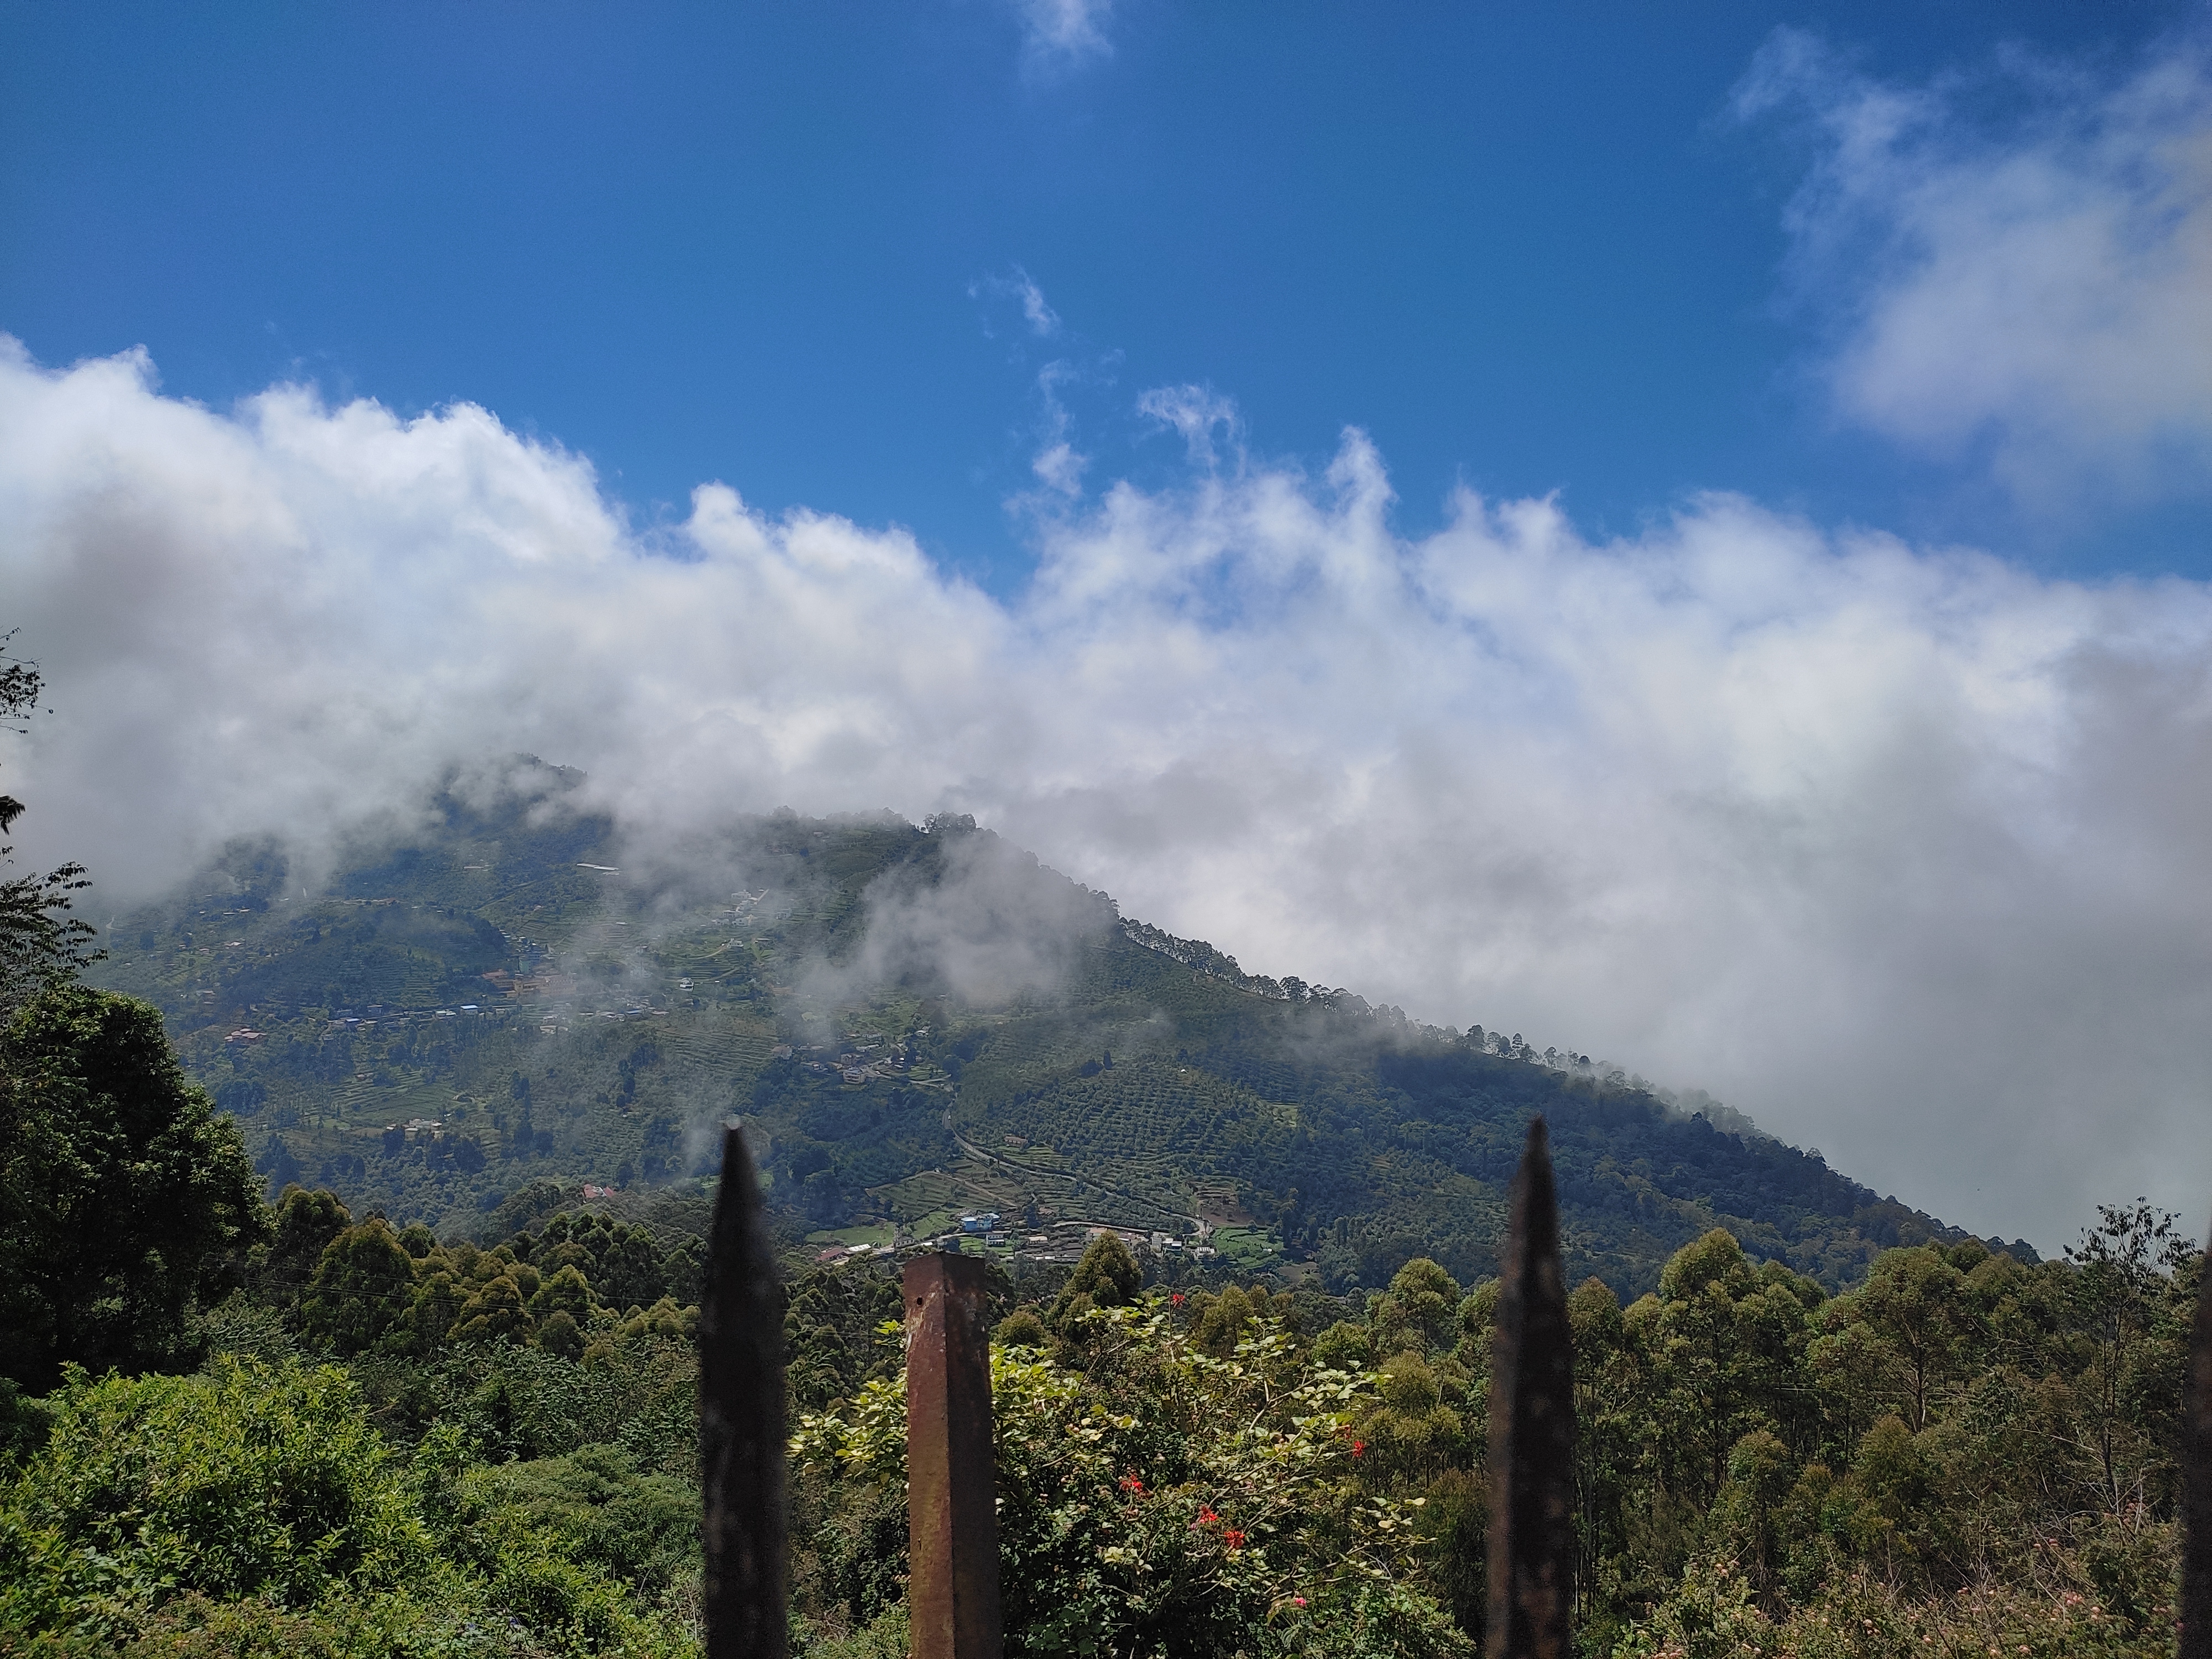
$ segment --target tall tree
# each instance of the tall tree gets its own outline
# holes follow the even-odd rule
[[[19,877],[0,884],[0,1019],[41,991],[73,977],[78,969],[102,955],[92,947],[94,931],[88,923],[69,915],[72,894],[89,885],[82,865],[70,862],[46,874]],[[15,637],[13,630],[0,637],[0,727],[21,733],[37,708],[44,684],[36,664],[9,654],[7,647]],[[27,809],[22,800],[0,793],[0,836],[4,836]],[[0,866],[12,862],[12,846],[0,845]]]
[[[66,983],[35,997],[0,1034],[0,1373],[38,1390],[50,1384],[64,1362],[136,1370],[164,1363],[188,1348],[193,1305],[216,1287],[232,1250],[262,1236],[268,1216],[236,1125],[216,1115],[208,1094],[186,1081],[154,1007],[131,999]]]
[[[2075,1389],[2089,1449],[2096,1459],[2106,1502],[2116,1510],[2130,1498],[2132,1440],[2171,1440],[2172,1411],[2179,1402],[2183,1311],[2168,1295],[2173,1273],[2191,1259],[2194,1242],[2178,1230],[2178,1217],[2139,1198],[2133,1205],[2100,1205],[2100,1220],[2065,1253],[2078,1270],[2073,1281],[2075,1320],[2088,1352]]]

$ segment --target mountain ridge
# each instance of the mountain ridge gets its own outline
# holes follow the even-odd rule
[[[244,1127],[267,1176],[330,1184],[351,1203],[458,1233],[549,1180],[631,1208],[685,1194],[710,1176],[714,1125],[742,1117],[790,1242],[823,1249],[931,1236],[968,1212],[1000,1212],[1009,1258],[1050,1257],[1090,1226],[1115,1225],[1154,1242],[1164,1272],[1207,1249],[1222,1266],[1343,1287],[1382,1283],[1408,1256],[1431,1255],[1466,1280],[1487,1274],[1522,1127],[1539,1110],[1551,1121],[1572,1272],[1639,1291],[1681,1243],[1725,1225],[1752,1251],[1841,1285],[1890,1244],[1966,1237],[1726,1115],[1687,1113],[1616,1069],[1480,1030],[1427,1027],[1340,989],[1249,974],[1215,946],[1154,928],[966,818],[763,814],[680,844],[652,844],[579,804],[580,775],[529,763],[495,790],[441,789],[414,830],[365,835],[336,854],[320,891],[304,890],[276,843],[236,843],[175,893],[117,923],[98,980],[161,1006],[191,1072]]]

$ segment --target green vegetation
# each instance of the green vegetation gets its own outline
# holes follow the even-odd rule
[[[161,1006],[191,1075],[240,1126],[270,1193],[301,1181],[448,1241],[501,1238],[528,1219],[514,1205],[591,1206],[659,1227],[697,1203],[726,1119],[740,1115],[761,1154],[768,1200],[792,1246],[930,1237],[979,1210],[1006,1217],[1009,1249],[1065,1264],[1099,1225],[1172,1242],[1159,1271],[1272,1273],[1341,1290],[1385,1283],[1405,1260],[1428,1255],[1466,1279],[1488,1270],[1525,1121],[1540,1110],[1552,1124],[1571,1272],[1601,1276],[1625,1297],[1651,1288],[1670,1253],[1715,1226],[1832,1290],[1856,1280],[1883,1247],[1965,1236],[1864,1188],[1718,1108],[1689,1117],[1578,1057],[1482,1031],[1425,1028],[1345,992],[1247,975],[1221,951],[1139,923],[963,820],[754,818],[701,843],[633,854],[579,799],[574,775],[519,762],[504,795],[446,793],[406,842],[355,846],[318,890],[302,890],[276,848],[236,846],[174,898],[117,922],[101,982]]]
[[[2178,1551],[2175,1450],[2187,1334],[2204,1258],[2147,1205],[2113,1209],[2059,1262],[1958,1235],[1717,1114],[1685,1119],[1577,1056],[1411,1023],[1343,993],[1247,975],[1217,950],[1146,928],[963,823],[757,821],[662,866],[738,872],[727,902],[689,873],[615,883],[606,824],[562,806],[574,779],[523,768],[527,788],[489,807],[447,797],[430,836],[352,857],[324,894],[294,896],[273,849],[237,848],[185,897],[125,925],[137,946],[95,990],[49,884],[0,917],[0,1652],[46,1656],[696,1656],[700,1650],[696,1329],[714,1123],[742,1113],[793,1258],[807,1235],[879,1243],[996,1209],[1022,1229],[988,1245],[1007,1645],[1011,1654],[1466,1656],[1481,1627],[1492,1249],[1527,1116],[1547,1114],[1565,1212],[1578,1390],[1578,1633],[1589,1659],[1981,1659],[2170,1654]],[[895,1659],[905,1651],[902,1295],[874,1254],[792,1276],[784,1327],[793,1453],[792,1616],[800,1652],[823,1659]]]
[[[1655,1290],[1626,1305],[1595,1278],[1572,1294],[1579,1402],[1579,1635],[1585,1653],[1644,1656],[2020,1656],[2171,1654],[2177,1564],[2175,1414],[2202,1255],[2174,1241],[2170,1220],[2142,1207],[2111,1211],[2071,1261],[2028,1265],[1972,1241],[1887,1251],[1861,1287],[1836,1297],[1716,1229],[1670,1258]],[[1483,1622],[1487,1387],[1496,1281],[1462,1287],[1431,1260],[1405,1263],[1385,1291],[1352,1301],[1248,1286],[1168,1294],[1140,1289],[1134,1261],[1110,1237],[1097,1243],[1061,1291],[1006,1315],[994,1367],[1011,1653],[1468,1653]],[[793,1308],[843,1309],[842,1365],[796,1370],[803,1627],[836,1652],[897,1652],[901,1395],[895,1334],[855,1352],[849,1336],[867,1294],[812,1278]]]
[[[43,1388],[64,1361],[136,1367],[162,1363],[186,1342],[186,1313],[220,1283],[227,1255],[259,1227],[261,1206],[235,1124],[216,1117],[204,1092],[186,1084],[153,1009],[126,999],[64,983],[30,1000],[0,1036],[0,1373]]]
[[[264,1210],[234,1139],[164,1056],[143,1006],[63,985],[26,1003],[0,1047],[9,1083],[58,1155],[16,1166],[0,1243],[15,1261],[60,1261],[70,1178],[140,1133],[173,1156],[125,1158],[115,1249],[163,1257],[158,1295],[95,1274],[43,1294],[90,1297],[14,1343],[0,1400],[0,1650],[55,1656],[697,1653],[696,1322],[701,1206],[671,1200],[657,1226],[568,1206],[556,1181],[519,1188],[492,1217],[521,1224],[483,1244],[351,1211],[335,1193],[291,1188]],[[1581,1636],[1589,1653],[1629,1655],[2143,1655],[2170,1652],[2176,1555],[2174,1444],[2187,1323],[2203,1260],[2141,1205],[2113,1212],[2067,1261],[2031,1264],[1972,1240],[1893,1249],[1840,1296],[1716,1228],[1678,1249],[1630,1304],[1593,1276],[1571,1297],[1580,1390]],[[1072,1267],[992,1267],[1008,1644],[1012,1653],[1465,1655],[1481,1626],[1487,1364],[1496,1289],[1419,1256],[1366,1296],[1253,1283],[1147,1287],[1146,1265],[1109,1231]],[[886,1268],[864,1265],[798,1275],[784,1323],[794,1446],[793,1615],[802,1652],[842,1659],[902,1651],[904,1547],[899,1291]],[[142,1233],[157,1201],[175,1264]]]
[[[333,1194],[289,1188],[273,1212],[264,1206],[235,1131],[181,1075],[150,1007],[66,983],[32,997],[0,1037],[0,1079],[13,1116],[3,1143],[0,1346],[0,1651],[70,1654],[693,1653],[697,1544],[695,1327],[700,1245],[590,1213],[558,1213],[488,1250],[351,1213]]]
[[[0,1019],[5,1019],[26,998],[51,985],[65,982],[100,957],[92,945],[94,931],[88,923],[70,915],[73,896],[89,885],[82,866],[70,862],[43,876],[17,877],[0,882]],[[0,730],[23,731],[22,722],[37,712],[44,682],[35,664],[13,655],[8,649],[15,637],[14,629],[0,636]],[[0,837],[4,837],[26,810],[24,802],[0,792]],[[0,844],[0,866],[12,862],[12,848]]]
[[[0,1498],[0,1649],[44,1654],[364,1654],[562,1652],[694,1653],[696,1640],[669,1590],[696,1569],[696,1492],[678,1477],[644,1474],[617,1448],[597,1445],[556,1458],[487,1465],[458,1423],[443,1424],[410,1449],[378,1432],[358,1382],[338,1368],[224,1357],[204,1375],[88,1381],[80,1373],[47,1401],[48,1437]]]

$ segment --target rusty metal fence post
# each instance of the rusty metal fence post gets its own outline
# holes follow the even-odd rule
[[[934,1253],[908,1262],[903,1272],[907,1352],[910,1659],[1000,1659],[1002,1646],[995,1474],[984,1267],[981,1259]]]
[[[1484,1651],[1492,1659],[1567,1659],[1572,1651],[1575,1413],[1573,1360],[1559,1245],[1558,1209],[1544,1119],[1533,1119],[1513,1188],[1496,1329],[1490,1397],[1491,1511],[1488,1537],[1488,1637]]]
[[[785,1512],[786,1431],[781,1293],[751,1165],[738,1130],[727,1129],[698,1334],[703,1565],[702,1595],[707,1659],[786,1659],[788,1646]]]

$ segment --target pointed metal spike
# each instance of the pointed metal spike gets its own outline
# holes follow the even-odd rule
[[[785,1480],[786,1434],[781,1297],[754,1172],[738,1130],[726,1129],[698,1337],[704,1570],[702,1587],[708,1659],[787,1659]]]
[[[1488,1638],[1484,1651],[1493,1659],[1570,1659],[1573,1596],[1575,1407],[1573,1358],[1559,1246],[1558,1211],[1545,1122],[1540,1115],[1530,1122],[1524,1154],[1514,1183],[1497,1323],[1491,1389]]]
[[[2212,1271],[2205,1271],[2201,1280],[2185,1376],[2180,1455],[2183,1485],[2183,1572],[2179,1659],[2212,1659]]]

